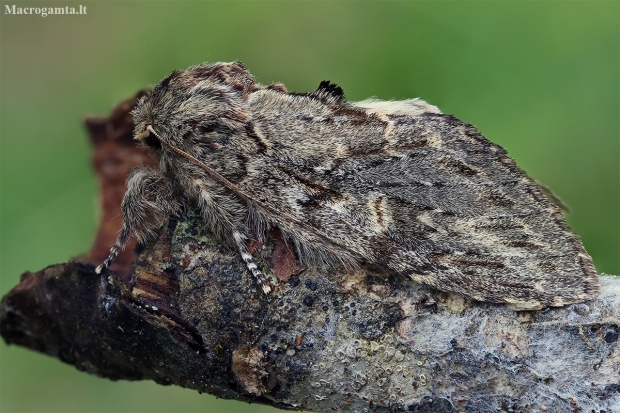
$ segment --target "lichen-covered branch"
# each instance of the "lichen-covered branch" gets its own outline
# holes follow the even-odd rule
[[[323,412],[335,411],[494,412],[557,411],[620,412],[620,277],[601,276],[602,292],[595,301],[562,308],[517,313],[501,305],[482,304],[430,289],[376,267],[349,269],[300,265],[276,231],[264,245],[253,245],[254,253],[273,274],[274,292],[263,295],[236,252],[215,243],[191,205],[162,231],[158,240],[142,249],[131,272],[132,251],[115,271],[133,275],[130,280],[108,271],[96,276],[93,264],[73,262],[55,265],[36,273],[26,273],[19,284],[3,298],[0,308],[0,332],[6,341],[47,353],[90,373],[114,379],[151,379],[160,383],[175,384],[227,398],[263,403],[286,409],[301,409]],[[126,133],[127,111],[132,105],[127,103],[110,118],[99,120],[101,132],[118,140]],[[103,194],[110,215],[118,207]],[[142,156],[127,150],[136,160]],[[103,161],[98,168],[110,167]],[[96,244],[93,251],[104,248]]]

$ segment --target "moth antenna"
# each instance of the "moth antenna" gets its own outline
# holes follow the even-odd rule
[[[129,226],[125,222],[120,230],[116,242],[111,248],[108,256],[95,270],[96,274],[101,274],[104,269],[108,268],[121,251],[123,251],[129,240],[131,233]]]
[[[258,210],[262,212],[269,210],[273,213],[280,215],[298,223],[299,225],[306,226],[303,222],[300,222],[290,215],[280,211],[275,211],[271,208],[265,206],[244,193],[237,187],[216,171],[193,156],[171,145],[163,140],[160,135],[157,134],[151,125],[147,125],[147,130],[151,133],[167,148],[185,158],[207,172],[214,178],[219,181],[241,198],[250,204],[251,204]]]
[[[156,137],[161,143],[164,146],[173,152],[187,159],[205,171],[210,175],[232,191],[238,196],[253,206],[258,210],[269,215],[266,211],[269,210],[272,214],[276,214],[295,222],[299,225],[305,227],[309,226],[305,223],[282,211],[275,210],[259,202],[247,195],[240,189],[225,178],[216,171],[193,156],[179,149],[164,141],[158,133],[153,129],[152,125],[147,125],[146,129]]]

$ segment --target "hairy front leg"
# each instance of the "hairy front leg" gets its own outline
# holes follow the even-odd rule
[[[115,244],[111,247],[109,255],[103,263],[96,268],[96,273],[100,273],[107,268],[127,244],[132,234],[136,236],[139,243],[144,243],[155,238],[159,230],[168,220],[171,215],[178,213],[180,205],[175,192],[173,183],[158,170],[150,167],[141,167],[134,170],[130,175],[127,181],[127,189],[122,201],[121,208],[123,219],[123,224]]]

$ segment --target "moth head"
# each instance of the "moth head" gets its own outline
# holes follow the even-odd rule
[[[186,70],[173,72],[165,78],[140,100],[132,113],[135,125],[134,138],[143,145],[157,151],[166,150],[167,144],[188,151],[199,145],[210,145],[243,128],[250,117],[246,102],[248,94],[260,86],[252,77],[241,62],[228,63],[204,64]]]

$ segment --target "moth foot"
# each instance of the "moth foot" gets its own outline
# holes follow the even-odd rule
[[[271,293],[272,288],[268,281],[264,275],[258,268],[251,255],[247,254],[242,254],[242,257],[247,267],[254,276],[257,282],[265,294]]]
[[[105,259],[100,265],[96,267],[95,272],[96,274],[100,274],[107,268],[108,268],[113,261],[118,255],[118,254],[121,249],[116,243],[111,249],[108,258]]]
[[[259,284],[260,284],[264,294],[268,294],[272,291],[272,287],[267,283],[263,283],[259,282]]]

